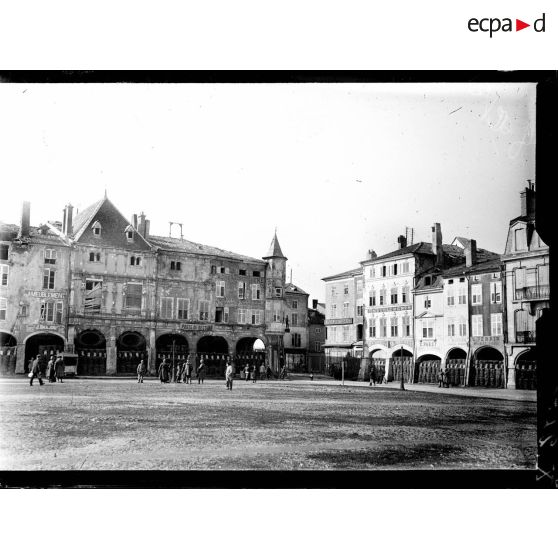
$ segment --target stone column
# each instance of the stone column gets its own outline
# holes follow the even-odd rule
[[[16,361],[15,374],[27,374],[27,366],[25,362],[25,343],[18,343],[16,350]]]
[[[148,373],[151,377],[157,375],[156,364],[156,332],[154,327],[149,328],[149,337],[147,346],[148,356],[148,361],[147,365]]]
[[[109,335],[107,344],[106,349],[106,375],[116,375],[117,369],[117,357],[116,336],[116,332],[114,327],[110,327]]]

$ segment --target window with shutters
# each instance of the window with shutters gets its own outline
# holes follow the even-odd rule
[[[376,337],[376,321],[374,320],[370,320],[369,333],[369,337],[374,338]]]
[[[503,334],[503,330],[502,313],[491,313],[491,336],[500,336]]]
[[[142,284],[138,283],[128,283],[126,287],[125,307],[132,309],[141,309],[142,303]]]
[[[467,322],[465,317],[460,317],[459,320],[459,336],[464,337],[468,336],[467,335]]]
[[[344,284],[343,289],[344,295],[348,295],[349,293],[349,288],[348,284]]]
[[[7,299],[5,298],[0,298],[0,321],[2,321],[6,320],[7,312]]]
[[[434,324],[432,319],[423,319],[422,322],[422,338],[428,339],[429,338],[433,338],[433,332],[434,328],[433,326]]]
[[[482,284],[473,284],[471,288],[471,301],[472,305],[481,305],[482,303]]]
[[[251,313],[251,324],[254,325],[260,325],[262,322],[262,311],[260,310],[252,310]],[[297,324],[292,324],[295,325]]]
[[[298,307],[298,302],[297,300],[293,300],[291,304],[291,306],[293,309],[297,309]]]
[[[188,319],[189,313],[189,299],[179,298],[177,298],[177,319],[186,320]]]
[[[334,304],[332,305],[331,306],[331,318],[336,318],[337,316],[337,306],[338,305]]]
[[[495,282],[491,282],[490,285],[491,303],[494,304],[498,304],[502,302],[502,283],[499,281]]]
[[[458,304],[462,305],[467,304],[467,290],[465,285],[459,285],[458,292]]]
[[[387,319],[385,318],[380,318],[380,337],[384,338],[387,337]]]
[[[252,296],[252,300],[261,300],[261,288],[259,284],[252,284],[251,286]],[[297,302],[293,301],[293,304]]]
[[[472,336],[475,337],[479,337],[483,336],[483,316],[482,314],[472,315]]]
[[[398,335],[398,321],[396,317],[392,317],[391,319],[390,326],[390,331],[391,337],[397,337]]]
[[[397,304],[398,299],[397,288],[395,287],[391,289],[390,296],[390,300],[391,304]]]
[[[406,303],[409,302],[410,296],[410,289],[408,286],[404,286],[402,290],[402,303]]]
[[[245,298],[246,290],[246,283],[244,282],[238,282],[238,297],[239,299],[243,299]]]
[[[7,286],[8,284],[9,272],[9,266],[7,265],[0,265],[0,285],[3,286]],[[45,287],[44,286],[44,281],[43,283],[43,288],[47,288]],[[54,277],[53,280],[54,282]]]
[[[344,302],[343,304],[342,317],[344,318],[349,317],[349,302]]]
[[[43,289],[49,290],[53,290],[55,287],[55,270],[49,269],[44,269],[43,276]],[[2,284],[4,284],[3,281],[2,279]]]
[[[301,347],[301,334],[297,333],[293,333],[291,336],[291,341],[292,347]]]
[[[216,284],[216,296],[222,298],[220,297],[225,297],[225,281],[217,281]]]
[[[46,301],[41,303],[40,314],[40,321],[50,323],[61,324],[62,322],[63,306],[62,302]]]
[[[209,321],[209,301],[200,301],[199,304],[199,320],[202,321]]]
[[[376,295],[375,291],[371,291],[369,299],[369,306],[374,307],[372,306],[376,306]]]
[[[402,319],[402,335],[405,337],[410,337],[411,335],[411,327],[410,316],[406,315],[404,315]]]
[[[102,298],[102,281],[90,279],[91,280],[86,280],[85,288],[84,307],[84,311],[87,313],[96,313],[100,312],[101,308]]]
[[[450,337],[454,337],[455,335],[455,322],[453,318],[448,318],[448,324],[447,322],[448,328],[448,336]]]
[[[242,308],[239,308],[238,311],[238,323],[241,324],[245,324],[246,322],[246,309]]]
[[[386,303],[387,293],[385,289],[381,289],[380,291],[379,300],[379,305],[385,305]]]
[[[424,308],[428,308],[427,309],[431,307],[431,301],[429,297],[427,296],[425,296],[424,299]]]
[[[448,288],[447,291],[447,305],[449,306],[453,306],[455,303],[455,299],[454,292],[453,288]]]
[[[363,316],[363,306],[361,305],[357,305],[357,316]]]
[[[56,264],[57,254],[56,255],[56,250],[52,249],[45,249],[44,254],[44,263],[47,264],[52,264],[52,265]]]
[[[384,277],[387,275],[387,267],[388,266],[384,265],[382,266],[381,267],[381,276]]]
[[[160,307],[160,317],[163,319],[173,319],[173,315],[174,297],[162,297]]]
[[[410,266],[409,262],[405,262],[402,264],[402,268],[401,272],[405,274],[409,273],[410,267]]]
[[[291,313],[291,326],[298,326],[298,315],[297,313],[293,313],[292,315]]]

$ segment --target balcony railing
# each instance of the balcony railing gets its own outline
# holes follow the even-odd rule
[[[519,343],[535,343],[536,341],[536,335],[534,331],[527,331],[519,332],[520,331],[516,332],[516,342]]]
[[[515,289],[515,300],[520,300],[548,299],[550,289],[549,285],[541,285],[535,286],[526,287],[519,289]]]

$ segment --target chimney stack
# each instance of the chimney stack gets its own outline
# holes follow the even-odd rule
[[[73,207],[71,204],[67,204],[67,205],[64,209],[64,215],[63,228],[62,230],[65,235],[71,235],[73,232]]]
[[[443,263],[442,233],[440,223],[434,223],[434,225],[432,228],[432,251],[436,258],[436,264],[439,265]]]
[[[138,226],[138,221],[137,214],[133,214],[132,217],[131,223],[135,230],[137,230]]]
[[[317,309],[318,303],[318,299],[312,299],[312,307],[315,311]]]
[[[143,235],[146,239],[149,235],[150,225],[150,220],[145,219],[145,234]]]
[[[22,209],[20,225],[19,236],[20,238],[29,237],[30,229],[30,201],[24,201],[22,205]]]
[[[372,260],[377,258],[377,255],[375,251],[370,249],[369,251],[368,249],[368,253],[367,255],[368,259]]]
[[[406,248],[407,244],[407,240],[405,236],[401,235],[397,239],[400,250],[401,249]]]
[[[466,267],[471,267],[477,263],[477,245],[476,240],[471,239],[464,249]]]
[[[528,187],[520,194],[521,204],[521,216],[526,217],[530,220],[535,218],[535,183],[530,179],[528,179]]]
[[[140,234],[145,237],[145,221],[146,221],[144,212],[142,212],[139,217],[139,229],[138,229]]]

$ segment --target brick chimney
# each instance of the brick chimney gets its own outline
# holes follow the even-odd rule
[[[67,205],[64,209],[63,215],[64,213],[63,227],[62,232],[67,235],[71,235],[73,232],[73,207],[71,204],[67,204]]]
[[[530,178],[528,181],[528,187],[520,194],[521,206],[521,216],[526,217],[529,219],[535,219],[535,184]]]
[[[318,299],[312,299],[312,307],[315,311],[317,309],[318,303]]]
[[[432,230],[432,251],[436,258],[436,264],[443,264],[443,259],[442,236],[441,227],[440,223],[434,223],[434,225],[431,230]]]
[[[22,209],[20,225],[19,236],[20,238],[29,237],[30,229],[30,201],[24,201],[22,205]]]
[[[370,249],[369,251],[368,249],[367,258],[371,260],[378,258],[377,257],[377,255],[375,251]]]
[[[139,216],[139,229],[138,229],[140,234],[145,237],[145,227],[146,221],[144,212],[142,212]]]
[[[138,219],[137,214],[133,214],[132,216],[131,223],[135,230],[139,229],[138,228]]]
[[[466,267],[471,267],[477,263],[477,245],[476,240],[471,239],[464,249]]]
[[[407,240],[405,236],[401,235],[397,238],[399,249],[402,249],[407,247]]]
[[[143,235],[146,239],[149,235],[150,225],[150,220],[145,219],[145,234]]]

